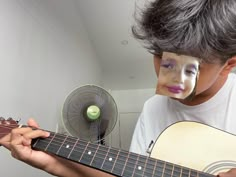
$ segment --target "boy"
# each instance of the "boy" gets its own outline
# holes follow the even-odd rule
[[[155,139],[164,128],[170,124],[180,120],[194,120],[212,125],[232,133],[236,133],[235,111],[233,109],[236,103],[236,94],[235,90],[236,76],[229,74],[231,70],[236,64],[236,0],[155,0],[143,11],[139,26],[133,28],[133,32],[138,39],[144,40],[149,51],[154,54],[154,65],[158,76],[162,56],[166,56],[172,58],[193,58],[198,60],[200,64],[200,72],[195,95],[191,100],[187,99],[183,99],[169,98],[165,96],[156,95],[145,103],[144,108],[136,127],[132,141],[131,150],[137,153],[145,154],[150,141]],[[0,144],[11,150],[13,156],[31,165],[44,170],[54,175],[65,177],[82,176],[110,176],[110,175],[90,169],[44,153],[32,150],[30,146],[32,138],[40,137],[47,137],[49,134],[40,130],[33,131],[29,128],[21,128],[13,130],[11,134],[0,140]],[[220,176],[236,176],[236,170],[233,169],[226,173],[221,173]],[[37,125],[34,121],[30,120],[29,125],[37,127]]]
[[[229,74],[232,69],[236,64],[236,20],[236,1],[232,0],[221,1],[219,0],[172,0],[168,1],[162,0],[156,0],[142,13],[142,17],[138,22],[138,26],[133,27],[133,32],[136,37],[144,42],[149,51],[154,54],[154,65],[158,76],[163,72],[160,72],[162,65],[166,60],[171,61],[184,60],[191,59],[191,61],[199,60],[199,77],[196,86],[195,95],[189,99],[178,99],[176,94],[171,96],[175,98],[170,98],[160,95],[156,95],[149,99],[145,104],[141,115],[136,126],[130,150],[140,154],[149,155],[146,153],[151,141],[154,141],[166,127],[178,121],[186,120],[190,120],[204,123],[231,133],[236,134],[236,123],[234,106],[236,105],[236,76],[233,74]],[[159,86],[158,84],[156,93],[160,93]],[[233,168],[227,175],[236,171]]]

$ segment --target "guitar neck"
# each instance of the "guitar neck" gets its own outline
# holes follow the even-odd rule
[[[212,175],[177,165],[167,162],[125,151],[120,150],[98,144],[90,143],[70,136],[66,136],[61,134],[50,132],[50,137],[43,139],[41,138],[34,140],[32,146],[34,149],[44,151],[67,159],[76,162],[111,174],[117,176],[138,177],[142,176],[149,177],[209,177],[214,176]]]

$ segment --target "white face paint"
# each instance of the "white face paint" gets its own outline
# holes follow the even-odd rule
[[[181,55],[173,54],[175,53],[164,52],[161,60],[160,65],[158,77],[157,93],[163,95],[165,95],[171,97],[180,99],[184,99],[191,95],[193,93],[194,89],[196,86],[196,82],[199,71],[198,69],[199,67],[199,63],[198,58],[193,57],[189,56]]]

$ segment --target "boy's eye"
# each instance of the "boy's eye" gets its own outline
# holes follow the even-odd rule
[[[196,75],[196,71],[194,70],[186,70],[185,72],[190,75]]]
[[[165,63],[167,64],[162,64],[161,66],[168,69],[172,69],[176,66],[175,65],[170,63]]]

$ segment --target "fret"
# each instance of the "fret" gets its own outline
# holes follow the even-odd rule
[[[124,176],[130,177],[134,175],[133,174],[135,169],[135,164],[138,162],[136,162],[138,158],[138,155],[133,153],[129,153],[129,155],[126,162],[125,168],[123,173],[123,177]]]
[[[163,177],[163,172],[165,167],[165,163],[163,161],[157,160],[156,163],[156,167],[154,173],[154,177]]]
[[[191,171],[188,169],[187,168],[183,168],[182,171],[182,177],[190,177],[190,175]]]
[[[180,175],[178,176],[182,177],[183,175],[183,169],[184,168],[180,167]]]
[[[114,163],[112,167],[111,172],[114,173],[115,165],[116,167],[119,162],[117,161],[120,153],[120,150],[117,150],[117,153],[115,158]]]
[[[143,173],[140,173],[142,169],[142,167],[138,165],[139,157],[139,155],[137,155],[137,157],[136,161],[134,165],[134,168],[132,176],[133,177],[137,175],[139,176]],[[136,170],[136,169],[138,169],[137,173]],[[145,164],[146,166],[146,163]],[[139,171],[139,169],[140,169],[140,170]]]
[[[76,151],[76,148],[78,144],[79,139],[77,139],[74,144],[70,152],[67,157],[69,159],[71,159],[70,156],[72,153],[72,152]]]
[[[57,150],[57,145],[51,144],[49,149],[49,145],[51,141],[52,140],[48,139],[39,138],[35,141],[33,141],[32,146],[33,148],[38,150],[47,151],[48,153],[47,149],[52,150],[54,152],[53,150]]]
[[[97,150],[93,153],[95,154],[90,164],[92,167],[99,169],[101,169],[102,165],[102,162],[105,157],[107,151],[107,147],[99,145],[94,145],[93,149],[95,149]]]
[[[164,171],[165,173],[166,162],[163,162],[162,175],[163,176],[161,177],[167,177],[167,175],[165,176],[165,175]]]
[[[85,149],[85,150],[82,155],[80,161],[79,159],[80,163],[84,164],[89,165],[91,164],[93,159],[94,159],[95,152],[97,151],[98,145],[93,144],[89,143],[88,143]]]
[[[71,151],[74,146],[76,141],[75,142],[75,138],[69,137],[67,137],[65,141],[63,141],[61,146],[60,147],[60,148],[57,152],[57,153],[59,156],[67,158],[71,152]],[[57,139],[57,141],[61,140],[61,138],[59,139]],[[59,135],[62,136],[64,135]]]
[[[213,177],[213,175],[207,173],[201,172],[200,171],[198,175],[200,176],[198,177]]]
[[[125,151],[119,151],[116,158],[116,163],[113,167],[112,173],[113,171],[113,173],[119,175],[117,176],[122,176],[125,166],[126,161],[129,153]]]
[[[110,149],[107,154],[105,160],[103,164],[102,169],[108,172],[111,172],[115,162],[116,156],[117,158],[118,150],[114,149]]]
[[[56,134],[52,134],[52,137],[50,137],[51,139],[49,143],[48,141],[48,145],[45,150],[46,151],[52,153],[56,153],[59,149],[62,144],[62,143],[63,142],[59,141],[61,137],[59,136],[61,135]],[[64,140],[64,137],[63,138]]]
[[[35,149],[42,150],[40,149],[45,149],[47,145],[46,143],[45,145],[45,143],[41,145],[40,144],[39,145],[40,141],[41,138],[36,138],[38,139],[33,139],[32,142],[32,147]],[[44,139],[42,139],[42,140],[43,140]],[[45,147],[44,148],[44,146],[45,146]]]
[[[90,143],[91,142],[88,142],[84,149],[80,152],[82,152],[81,155],[80,160],[79,158],[78,162],[82,163],[84,162],[81,162],[81,160],[85,154],[88,146]]]
[[[144,170],[144,175],[142,176],[147,176],[154,177],[155,172],[157,163],[157,160],[156,159],[145,157],[147,158],[146,163],[146,168]]]
[[[75,145],[71,144],[67,144],[67,147],[71,146],[69,147],[71,147],[71,151],[69,153],[69,151],[65,154],[69,154],[66,156],[71,160],[75,161],[76,162],[80,162],[80,160],[83,155],[83,153],[87,145],[87,143],[78,139],[77,139],[75,143],[73,144]]]
[[[96,145],[97,147],[96,149],[94,146],[94,150],[95,148],[97,152],[96,153],[94,157],[93,158],[92,162],[90,163],[92,167],[93,166],[94,168],[101,169],[102,169],[102,165],[107,152],[107,150],[108,148],[104,146],[98,145],[100,146]]]
[[[174,167],[172,172],[172,176],[177,177],[181,177],[182,168],[179,166],[174,165],[173,167]]]
[[[174,168],[173,164],[166,163],[165,166],[163,173],[163,176],[166,177],[172,177],[173,176],[172,172],[173,174],[173,168]]]
[[[106,152],[104,157],[105,157],[102,163],[101,168],[102,170],[103,168],[103,166],[105,162],[105,160],[110,149],[110,146],[109,148],[104,151]]]
[[[96,157],[97,152],[99,148],[99,145],[90,144],[92,152],[89,154],[93,155],[93,156],[89,165],[91,166],[92,162],[93,162],[95,157]]]
[[[49,148],[49,146],[54,138],[56,134],[52,134],[51,140],[49,142],[46,148],[45,147],[45,151],[49,151],[50,152],[48,148]],[[51,150],[54,149],[53,147]]]
[[[153,173],[148,170],[150,167],[151,169],[151,164],[149,168],[149,165],[147,164],[148,160],[148,157],[146,156],[139,156],[137,160],[137,162],[135,167],[134,176],[149,176]]]
[[[50,137],[46,138],[39,138],[33,141],[31,146],[35,149],[45,151],[71,160],[106,172],[110,173],[117,176],[128,177],[214,177],[214,175],[209,174],[170,163],[152,158],[125,151],[119,150],[114,148],[108,147],[102,145],[90,143],[85,142],[73,137],[60,134],[54,134],[53,132],[49,132],[51,133]]]
[[[190,175],[190,177],[199,177],[198,172],[194,170],[191,170]]]
[[[56,138],[54,139],[58,139],[58,142],[61,142],[61,139],[64,139],[56,152],[57,155],[60,150],[65,141],[67,140],[68,136],[64,137],[64,136],[60,134],[56,134]]]

